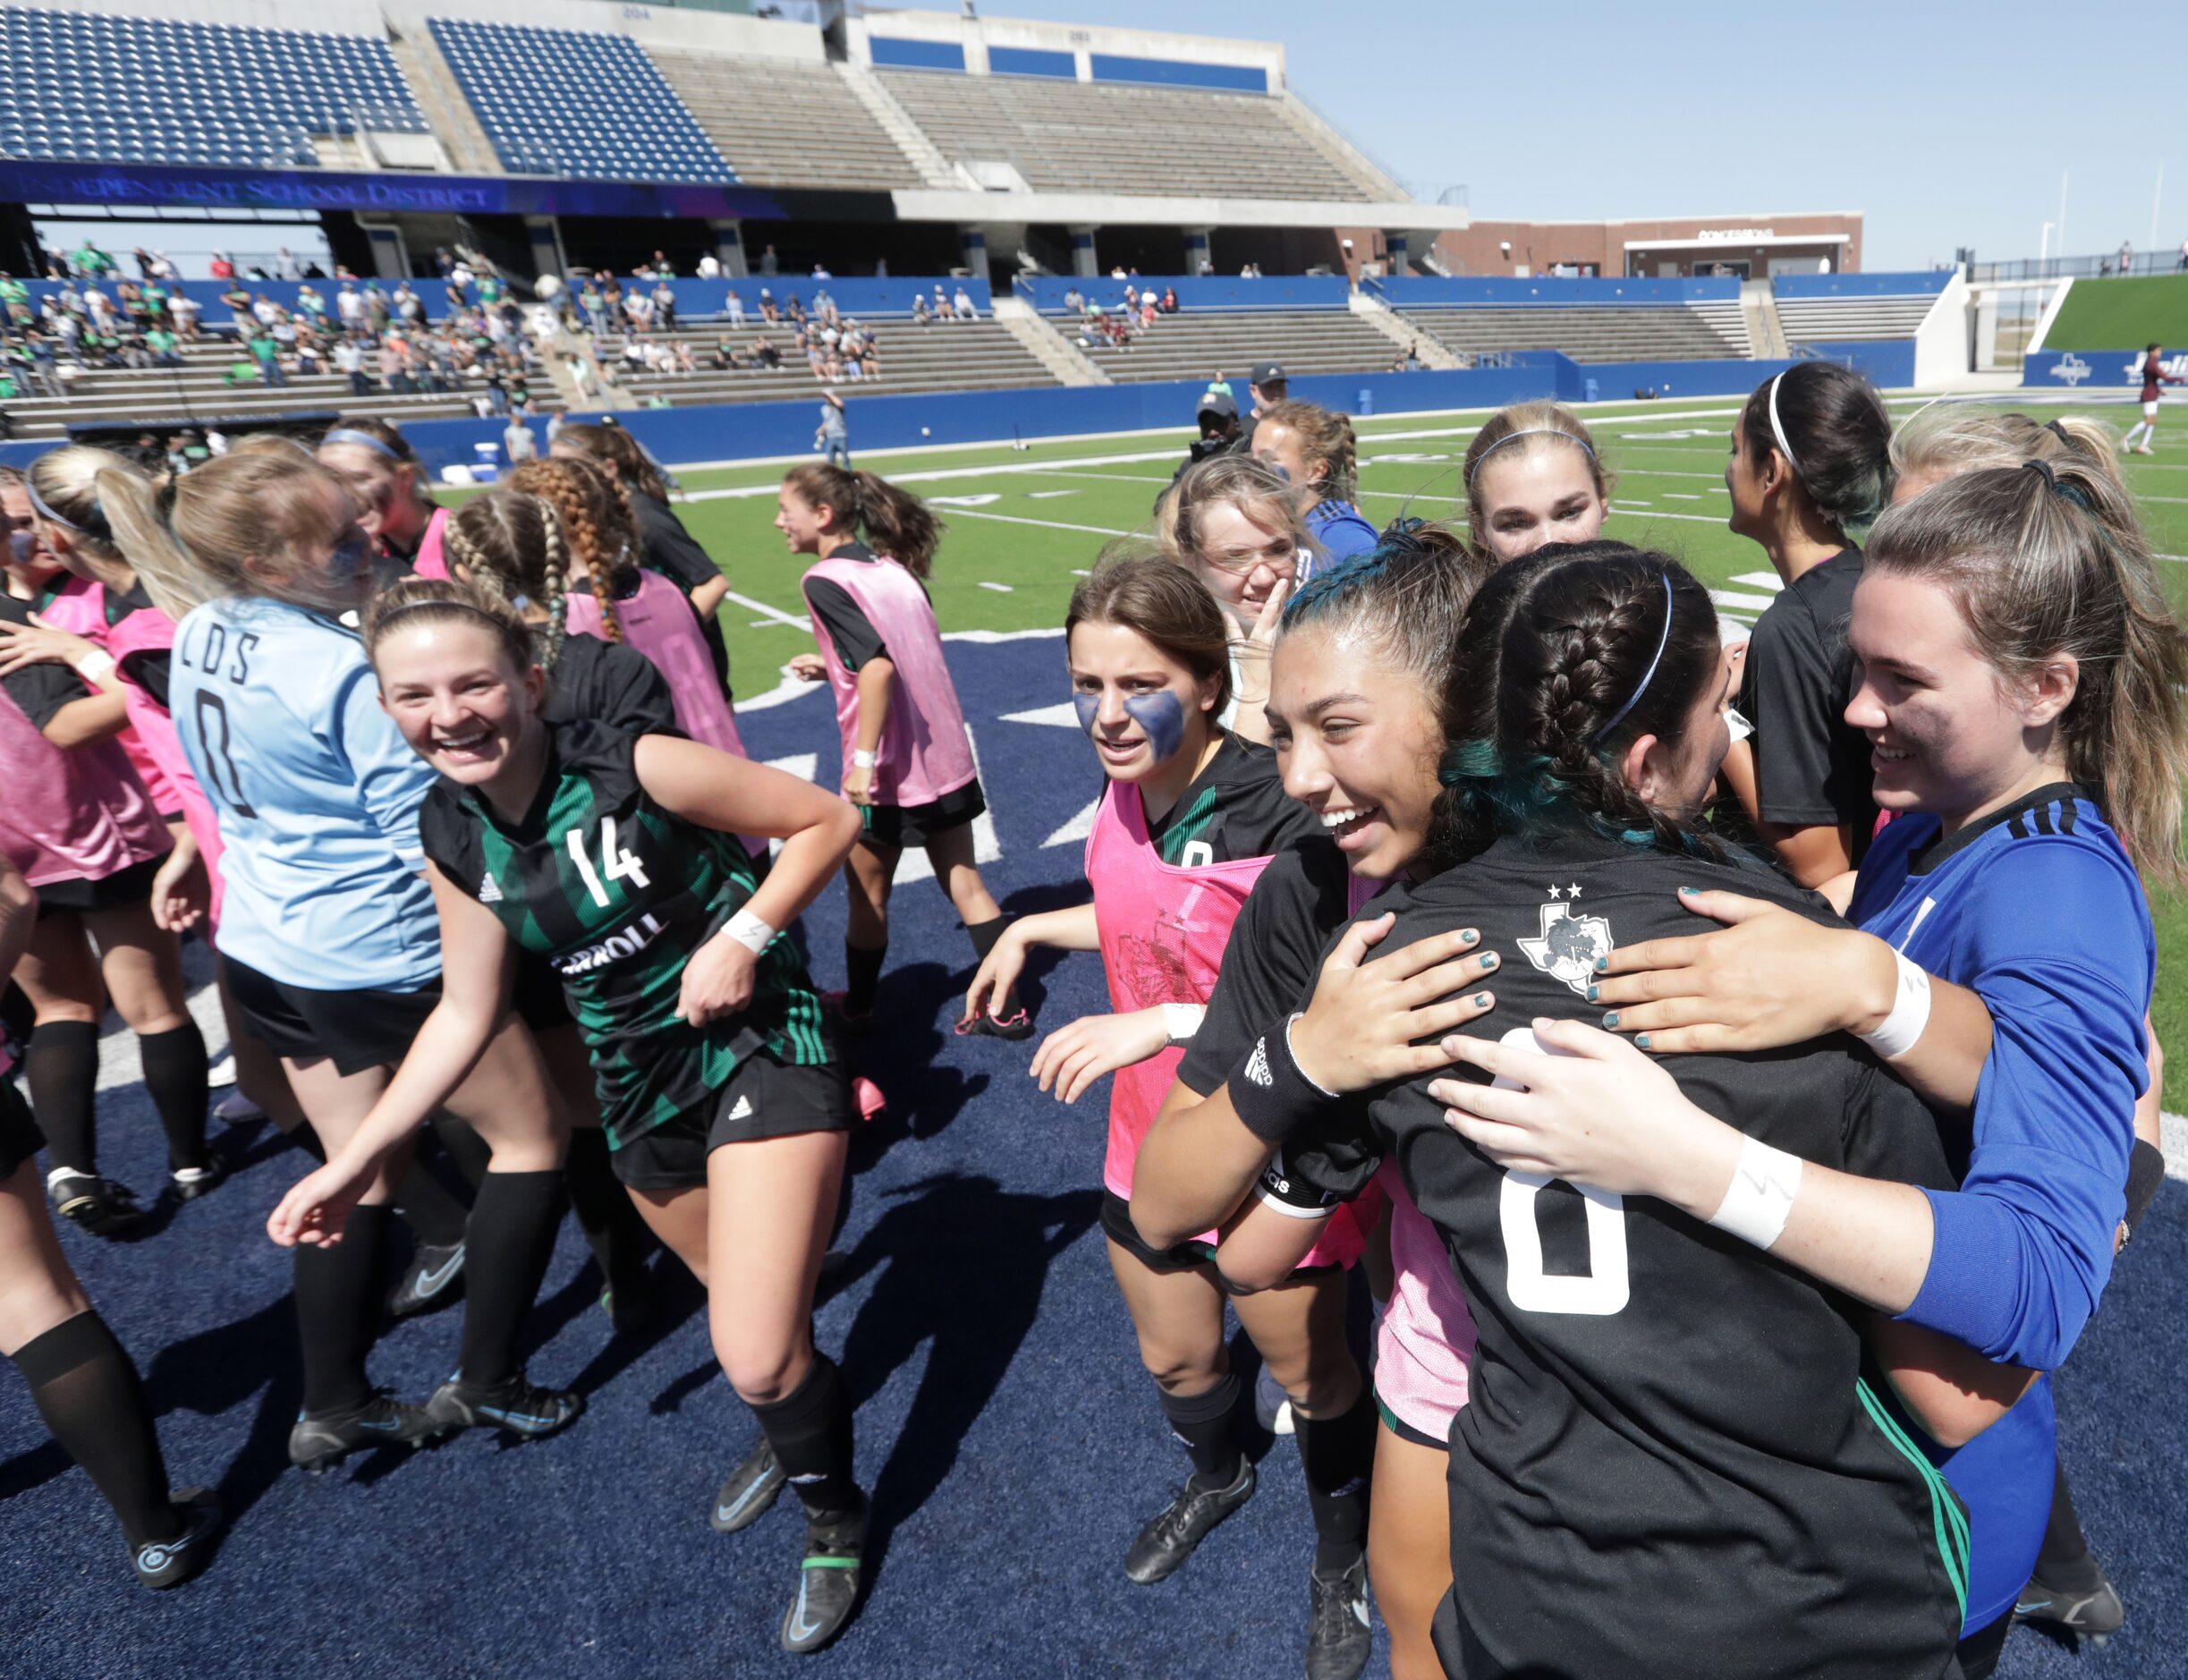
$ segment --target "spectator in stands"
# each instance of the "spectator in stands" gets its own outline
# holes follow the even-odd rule
[[[649,330],[654,324],[655,306],[652,298],[634,285],[623,296],[623,308],[630,329],[634,334],[642,334]]]
[[[813,305],[815,318],[826,326],[833,327],[838,324],[839,318],[835,302],[832,295],[824,287],[817,289]]]
[[[933,290],[933,313],[937,320],[954,319],[954,311],[950,301],[946,295],[942,284],[937,282]]]
[[[924,326],[930,323],[934,316],[924,293],[915,292],[912,315],[913,324]]]
[[[658,281],[651,295],[654,323],[664,332],[674,332],[676,328],[676,309],[677,296],[674,287],[666,277]]]
[[[1304,401],[1287,400],[1266,410],[1253,433],[1250,451],[1294,487],[1303,522],[1318,553],[1314,568],[1302,559],[1300,581],[1319,566],[1342,562],[1375,548],[1378,533],[1352,503],[1356,491],[1356,440],[1350,418]]]
[[[391,394],[411,395],[412,389],[399,341],[391,335],[383,339],[378,350],[377,363],[381,380]]]
[[[1174,288],[1166,286],[1162,297],[1158,305],[1158,311],[1164,313],[1177,313],[1180,308],[1179,301]]]
[[[729,327],[734,332],[742,332],[746,325],[746,314],[742,300],[738,291],[733,286],[726,293],[725,301]]]
[[[759,293],[759,310],[763,322],[769,324],[779,324],[782,319],[781,311],[769,288],[762,287]]]
[[[351,331],[361,330],[365,327],[367,312],[364,299],[353,281],[344,281],[336,295],[336,310],[343,329]]]
[[[425,319],[425,310],[422,302],[406,279],[399,284],[394,297],[394,313],[406,323],[421,325]]]
[[[765,335],[761,333],[753,339],[750,352],[754,365],[764,369],[774,370],[781,366],[781,354]]]
[[[652,263],[656,278],[663,280],[673,280],[675,274],[672,262],[662,250],[657,250],[653,254]]]
[[[6,330],[18,330],[28,326],[33,318],[30,303],[30,293],[27,284],[5,271],[0,271],[0,324]]]
[[[250,297],[250,314],[260,330],[269,330],[284,312],[267,293],[259,293]]]
[[[1083,312],[1086,301],[1084,295],[1075,284],[1067,288],[1064,300],[1064,308],[1067,313],[1076,316]]]
[[[597,336],[606,335],[606,318],[604,293],[593,276],[588,276],[580,288],[578,301],[592,333]]]
[[[2133,250],[2131,241],[2124,239],[2119,249],[2118,262],[2118,272],[2123,276],[2129,275],[2133,267]]]
[[[374,332],[385,333],[392,318],[392,310],[387,296],[376,279],[369,279],[363,284],[362,295],[368,324]]]
[[[155,250],[153,276],[165,282],[172,282],[179,279],[179,272],[171,258],[164,250]],[[309,273],[317,274],[316,264]]]
[[[819,423],[816,432],[814,448],[824,449],[828,462],[847,471],[851,470],[851,458],[848,447],[847,412],[842,398],[832,389],[824,390]]]
[[[888,278],[889,271],[888,263],[886,256],[877,259],[875,269],[875,278]]]
[[[832,274],[827,267],[824,262],[817,261],[812,268],[810,277],[817,281],[826,281],[834,277]]]
[[[194,341],[198,335],[198,327],[200,304],[180,287],[169,298],[168,309],[170,318],[177,333],[186,341]]]
[[[179,368],[182,364],[175,335],[166,328],[156,327],[148,330],[141,341],[148,364],[168,368]]]
[[[291,280],[301,278],[301,266],[288,246],[283,246],[278,249],[276,265],[276,274],[278,278]]]
[[[315,328],[323,327],[326,322],[327,307],[324,296],[314,287],[307,283],[300,285],[296,297],[296,308]]]
[[[978,320],[979,313],[972,298],[966,287],[961,283],[954,291],[954,308],[956,318],[961,320]]]
[[[764,247],[759,261],[759,271],[762,276],[776,276],[779,271],[779,264],[776,250],[771,243]]]
[[[1409,371],[1419,370],[1422,366],[1417,344],[1410,344],[1393,362],[1392,371]]]
[[[538,458],[538,437],[521,413],[513,417],[503,431],[504,449],[507,462],[513,469],[520,462]]]
[[[710,281],[721,276],[723,271],[719,259],[710,251],[702,255],[696,267],[697,277]]]
[[[801,327],[809,319],[799,294],[793,293],[790,295],[785,310],[785,318],[792,323]]]

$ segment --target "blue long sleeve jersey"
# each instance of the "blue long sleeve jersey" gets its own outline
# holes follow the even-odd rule
[[[413,990],[438,975],[440,938],[418,832],[418,810],[436,774],[406,743],[379,704],[377,683],[356,632],[318,613],[265,598],[227,598],[199,607],[178,627],[171,671],[171,707],[186,757],[216,811],[224,849],[225,900],[217,943],[228,956],[285,983],[322,990]]]
[[[1921,814],[1889,822],[1863,860],[1851,918],[1934,975],[1976,991],[1994,1019],[1994,1043],[1979,1083],[1965,1172],[1958,1192],[1927,1192],[1935,1221],[1935,1250],[1922,1287],[1904,1318],[1969,1344],[1993,1360],[2049,1370],[2063,1362],[2098,1302],[2111,1269],[2115,1230],[2123,1212],[2135,1101],[2148,1082],[2144,1024],[2154,981],[2155,933],[2137,875],[2122,844],[2083,789],[2056,784],[1942,840],[1938,819]]]

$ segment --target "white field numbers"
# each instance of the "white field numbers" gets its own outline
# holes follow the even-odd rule
[[[602,876],[609,882],[630,878],[640,888],[650,886],[649,879],[637,856],[619,845],[615,818],[607,815],[600,820],[601,871],[597,871],[587,851],[585,832],[574,827],[566,834],[566,847],[596,905],[606,909],[611,904]]]
[[[1506,1251],[1507,1294],[1514,1308],[1533,1312],[1609,1316],[1623,1311],[1631,1295],[1622,1196],[1584,1185],[1574,1185],[1583,1198],[1590,1263],[1586,1274],[1553,1276],[1546,1273],[1536,1205],[1539,1191],[1552,1180],[1542,1175],[1506,1170],[1500,1187],[1500,1225]],[[1539,1055],[1551,1053],[1529,1028],[1515,1028],[1504,1033],[1500,1041],[1506,1047]],[[1499,1076],[1495,1085],[1510,1089],[1522,1088],[1520,1082]]]

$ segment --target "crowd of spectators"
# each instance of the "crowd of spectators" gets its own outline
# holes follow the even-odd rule
[[[1075,284],[1065,291],[1065,311],[1076,320],[1076,341],[1081,348],[1109,347],[1129,350],[1134,338],[1153,328],[1159,316],[1181,311],[1175,291],[1166,285],[1158,297],[1152,286],[1141,288],[1127,278],[1119,305],[1090,301]]]

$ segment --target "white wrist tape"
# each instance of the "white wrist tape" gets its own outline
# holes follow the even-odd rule
[[[1902,954],[1895,953],[1898,976],[1895,997],[1888,1014],[1875,1031],[1861,1036],[1861,1040],[1880,1056],[1889,1061],[1912,1049],[1925,1031],[1931,1008],[1932,996],[1930,978],[1925,970]]]
[[[852,755],[852,761],[855,768],[865,769],[871,769],[877,767],[878,752],[854,749]]]
[[[72,662],[72,668],[88,683],[99,684],[117,669],[115,659],[104,649],[94,649]]]
[[[1166,1038],[1172,1046],[1186,1044],[1193,1039],[1205,1016],[1207,1006],[1176,1003],[1166,1003],[1160,1005]]]
[[[1803,1165],[1800,1158],[1749,1136],[1744,1140],[1739,1162],[1720,1207],[1707,1223],[1767,1252],[1781,1235],[1797,1194]]]
[[[739,909],[722,930],[723,934],[742,945],[756,955],[760,954],[776,935],[777,930],[747,909]]]

